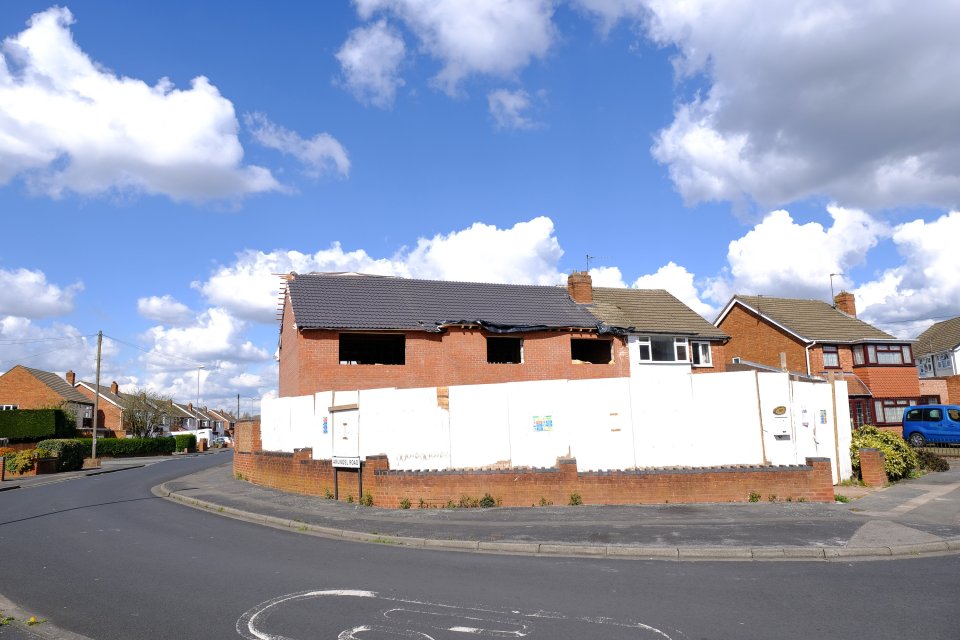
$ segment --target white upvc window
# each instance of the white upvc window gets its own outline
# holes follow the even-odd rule
[[[0,405],[0,410],[16,410],[18,409],[18,405],[10,404],[2,404],[4,405]]]
[[[936,375],[948,376],[953,374],[953,366],[951,355],[949,352],[937,353],[935,359],[935,367]]]
[[[687,339],[661,336],[640,336],[637,340],[640,362],[689,362]]]
[[[690,342],[690,350],[692,365],[700,367],[712,367],[712,362],[710,344],[709,342]]]

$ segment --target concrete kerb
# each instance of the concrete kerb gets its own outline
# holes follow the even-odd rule
[[[941,541],[893,546],[861,547],[786,546],[782,547],[734,547],[700,546],[664,547],[621,545],[564,544],[533,542],[498,542],[420,538],[389,535],[333,528],[248,511],[204,501],[170,489],[164,483],[152,488],[153,494],[206,512],[288,531],[321,537],[365,543],[393,545],[416,548],[510,555],[529,555],[549,557],[581,557],[642,560],[647,559],[690,561],[762,561],[767,560],[822,561],[874,560],[950,554],[960,552],[960,537]]]

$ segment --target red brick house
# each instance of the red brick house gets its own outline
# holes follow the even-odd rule
[[[126,434],[123,424],[124,403],[119,391],[118,384],[114,380],[109,387],[100,384],[99,391],[100,400],[97,404],[97,423],[98,429],[104,429],[110,431],[114,437],[123,438]],[[82,381],[76,382],[71,372],[67,373],[67,382],[74,384],[76,390],[85,396],[93,404],[96,394],[95,389],[97,385],[93,382]]]
[[[354,274],[289,274],[283,299],[279,353],[279,396],[301,396],[326,391],[430,387],[560,379],[629,378],[631,367],[671,365],[714,371],[726,335],[665,291],[594,288],[587,272],[571,274],[567,287],[433,281]]]
[[[841,292],[836,297],[834,306],[824,301],[738,295],[733,297],[713,323],[731,337],[724,348],[727,356],[779,368],[783,356],[787,370],[816,376],[841,375],[848,381],[851,420],[854,425],[872,424],[893,429],[899,426],[905,408],[923,401],[912,346],[914,341],[899,339],[857,318],[853,293]]]
[[[68,381],[54,373],[28,367],[16,365],[0,377],[0,410],[15,409],[35,409],[57,407],[63,408],[75,414],[78,429],[89,428],[92,424],[93,402],[75,389]],[[66,375],[68,380],[74,373],[69,370]]]
[[[934,324],[918,336],[914,350],[919,372],[920,382],[924,395],[938,396],[941,403],[960,404],[960,316]]]

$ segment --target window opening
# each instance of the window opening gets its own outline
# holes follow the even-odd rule
[[[657,336],[644,336],[638,338],[639,358],[641,362],[689,362],[686,338],[680,338]],[[708,352],[710,346],[707,344]]]
[[[691,354],[693,364],[697,366],[712,366],[710,343],[706,342],[691,342]]]
[[[487,355],[487,362],[491,364],[518,364],[522,363],[522,339],[513,337],[486,337]]]
[[[840,368],[838,349],[836,345],[823,345],[823,360],[825,368]]]
[[[376,365],[405,365],[405,336],[393,334],[339,334],[339,364]]]
[[[612,362],[612,341],[608,340],[591,339],[571,338],[571,357],[573,361],[578,361],[582,363],[597,364],[607,364]]]

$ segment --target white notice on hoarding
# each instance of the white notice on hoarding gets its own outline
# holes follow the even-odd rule
[[[349,468],[360,469],[360,457],[348,457],[336,456],[332,458],[332,466],[340,468]]]

